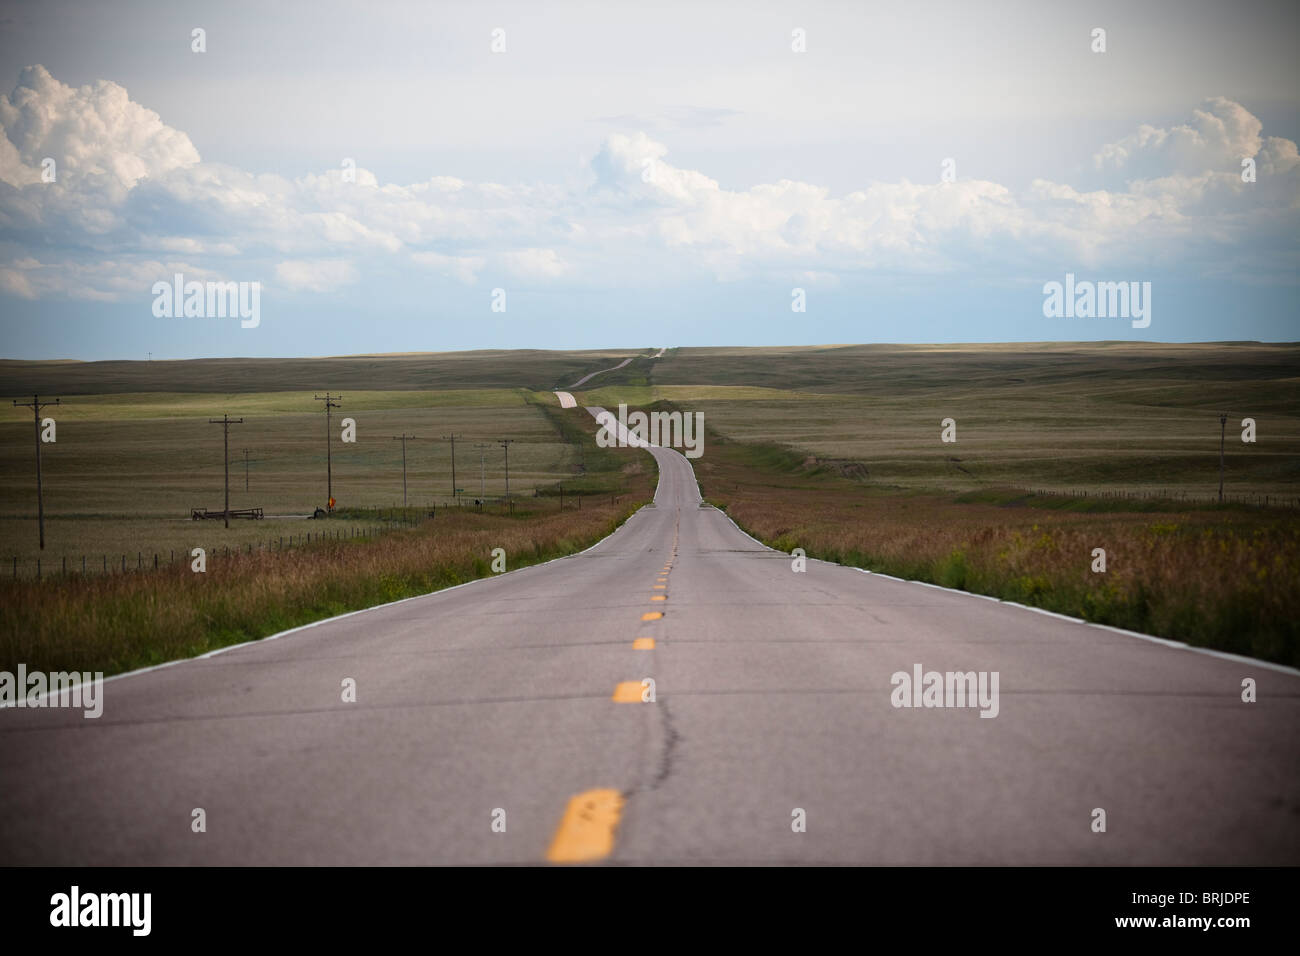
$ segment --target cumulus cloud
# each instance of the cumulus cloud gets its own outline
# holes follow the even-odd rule
[[[1300,182],[1296,143],[1264,134],[1261,122],[1240,104],[1216,97],[1170,127],[1145,126],[1097,151],[1094,162],[1105,188],[1090,189],[1044,180],[1018,192],[991,181],[870,183],[838,197],[819,185],[790,180],[731,190],[702,172],[675,166],[667,145],[642,132],[613,134],[599,147],[581,183],[509,185],[439,176],[411,184],[382,184],[372,172],[347,164],[294,179],[202,161],[189,139],[107,80],[74,90],[32,66],[0,107],[0,293],[24,297],[124,298],[177,271],[251,281],[273,273],[284,290],[297,294],[330,293],[358,280],[369,264],[469,285],[481,282],[602,284],[643,281],[665,284],[704,276],[726,281],[773,277],[827,283],[856,274],[940,274],[962,272],[995,277],[1079,267],[1151,268],[1162,263],[1288,281],[1294,271]],[[58,182],[41,182],[40,163],[48,155],[58,164]],[[1255,159],[1259,181],[1244,184],[1239,173],[1245,156]],[[18,263],[40,248],[42,262]]]
[[[1104,145],[1093,158],[1096,168],[1124,170],[1132,178],[1146,179],[1173,174],[1198,174],[1208,170],[1239,170],[1241,159],[1258,155],[1263,145],[1261,138],[1262,122],[1241,105],[1220,96],[1206,101],[1202,108],[1194,110],[1189,122],[1166,128],[1145,125],[1116,143]]]
[[[103,80],[76,89],[60,82],[41,65],[22,69],[17,86],[7,98],[0,98],[0,126],[4,128],[5,142],[0,148],[0,180],[16,187],[41,182],[41,163],[46,157],[55,158],[58,181],[71,190],[106,190],[118,196],[144,179],[198,163],[200,156],[186,134],[166,126],[158,114],[130,100],[127,91],[118,84]]]

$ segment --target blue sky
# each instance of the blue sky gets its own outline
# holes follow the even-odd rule
[[[105,358],[300,355],[479,348],[1139,339],[1165,341],[1300,339],[1297,8],[1283,3],[1019,4],[654,4],[74,4],[7,3],[0,16],[0,357]],[[1097,281],[1151,282],[1152,324],[1139,330],[1122,318],[1044,318],[1042,287],[1069,274]],[[191,281],[259,282],[261,319],[253,329],[225,316],[156,317],[153,287],[179,273]],[[804,289],[806,312],[791,312],[793,289]],[[193,52],[192,30],[205,30],[206,52]],[[494,289],[505,290],[506,312],[492,312]],[[1242,159],[1254,161],[1255,182],[1242,182]],[[1092,51],[1097,27],[1105,29],[1106,52]]]

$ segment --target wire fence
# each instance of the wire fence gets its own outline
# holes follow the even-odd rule
[[[12,580],[20,578],[42,578],[122,574],[164,570],[182,564],[188,566],[195,558],[191,550],[169,549],[165,552],[158,550],[137,550],[134,556],[123,552],[27,559],[11,556],[8,577]],[[229,545],[211,545],[195,544],[193,548],[202,548],[207,562],[257,553],[272,553],[321,545],[326,542],[373,538],[390,531],[418,525],[418,520],[404,517],[388,517],[378,524],[345,523],[340,526],[269,538],[263,541]]]
[[[257,553],[274,553],[305,547],[317,546],[325,542],[372,538],[390,531],[419,526],[426,519],[436,519],[439,512],[449,509],[499,515],[512,515],[520,512],[581,510],[583,497],[566,491],[562,494],[547,493],[541,496],[480,498],[464,496],[427,500],[423,506],[396,507],[391,511],[370,515],[335,514],[326,519],[330,526],[303,532],[271,537],[261,541],[207,546],[197,541],[193,547],[203,548],[208,562]],[[191,550],[137,550],[134,556],[127,552],[34,557],[11,556],[8,567],[0,567],[0,579],[34,578],[40,580],[62,577],[139,573],[163,570],[182,564],[188,566],[194,559]],[[206,520],[221,520],[222,512],[210,512]],[[599,495],[616,504],[622,496]],[[281,517],[310,518],[307,514]]]

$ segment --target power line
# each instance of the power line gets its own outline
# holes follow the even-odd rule
[[[218,423],[223,425],[223,443],[225,500],[224,507],[224,522],[225,528],[229,529],[229,465],[228,430],[230,425],[244,423],[242,418],[235,420],[229,419],[228,414],[223,414],[223,419],[209,419],[209,423]]]
[[[332,463],[331,420],[330,409],[340,407],[341,395],[331,396],[328,391],[325,397],[315,396],[315,400],[324,401],[327,420],[326,434],[327,438],[327,511],[332,512],[334,501],[332,493]]]
[[[41,465],[41,440],[40,429],[41,425],[40,410],[45,407],[61,405],[61,399],[56,399],[52,401],[41,402],[38,395],[34,395],[31,403],[13,401],[14,407],[29,407],[33,409],[34,418],[36,458],[36,470],[38,501],[38,522],[39,544],[41,551],[45,548],[42,472]]]
[[[442,436],[442,440],[448,440],[451,444],[451,464],[453,491],[453,500],[457,497],[457,488],[455,462],[455,443],[457,436],[453,433],[449,436]],[[460,436],[463,441],[464,436]]]
[[[249,492],[249,467],[250,463],[261,463],[265,460],[259,459],[249,459],[248,455],[252,449],[244,448],[242,452],[244,456],[245,474],[245,491]]]
[[[505,495],[508,500],[510,498],[509,481],[509,472],[508,449],[509,444],[513,443],[517,440],[509,439],[498,440],[498,442],[505,450]]]
[[[481,462],[480,501],[485,500],[485,458],[486,450],[493,446],[489,443],[477,443],[473,446],[480,450]]]
[[[1221,432],[1220,461],[1219,476],[1218,503],[1222,505],[1223,501],[1224,471],[1224,448],[1226,428],[1227,413],[1223,412],[1220,416]]]
[[[393,440],[398,440],[402,442],[402,463],[403,485],[403,508],[407,507],[407,477],[406,454],[406,442],[409,440],[414,440],[417,436],[403,434],[400,436],[393,436]]]

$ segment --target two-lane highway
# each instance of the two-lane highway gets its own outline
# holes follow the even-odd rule
[[[588,552],[105,684],[104,717],[92,721],[71,710],[0,710],[0,863],[91,864],[486,863],[555,861],[1136,864],[1297,863],[1300,840],[1300,676],[1263,665],[1201,654],[976,597],[812,561],[798,573],[790,556],[764,548],[700,500],[690,463],[675,451],[653,448],[661,476],[654,503]],[[891,675],[923,671],[999,673],[997,717],[983,718],[978,708],[894,707]],[[1258,681],[1258,703],[1240,700],[1244,677]],[[356,703],[341,700],[344,679],[356,680]],[[1105,810],[1106,832],[1093,832],[1097,808]],[[191,827],[201,807],[207,832]]]

